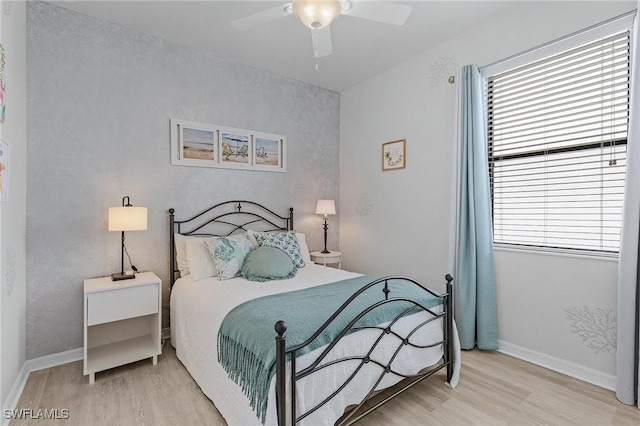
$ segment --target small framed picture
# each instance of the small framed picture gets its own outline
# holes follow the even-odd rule
[[[285,150],[285,138],[281,136],[263,133],[255,133],[253,137],[254,141],[253,148],[253,161],[254,169],[258,170],[273,171],[284,171],[286,170],[284,158]]]
[[[243,166],[244,167],[251,165],[250,160],[250,147],[251,137],[249,134],[227,131],[223,130],[220,131],[220,164]]]
[[[385,143],[382,144],[382,170],[384,171],[400,169],[404,169],[406,166],[406,139],[399,140]]]

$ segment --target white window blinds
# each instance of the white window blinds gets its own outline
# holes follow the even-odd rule
[[[616,253],[619,248],[620,229],[623,198],[629,102],[630,66],[630,36],[628,30],[487,78],[487,96],[489,167],[493,205],[494,243],[502,244]]]

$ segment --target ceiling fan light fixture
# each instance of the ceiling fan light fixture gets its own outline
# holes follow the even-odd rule
[[[292,13],[297,16],[305,26],[315,30],[319,30],[331,24],[335,19],[341,13],[342,7],[340,0],[294,0],[292,4]]]

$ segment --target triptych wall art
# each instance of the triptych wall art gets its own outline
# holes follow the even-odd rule
[[[286,136],[255,131],[181,120],[171,119],[171,164],[174,165],[268,171],[277,172],[286,172]]]

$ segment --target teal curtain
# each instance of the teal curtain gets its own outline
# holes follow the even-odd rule
[[[454,290],[455,316],[459,334],[461,348],[470,349],[476,346],[481,349],[495,350],[498,348],[494,257],[491,209],[491,198],[489,184],[486,122],[484,111],[483,80],[477,65],[466,65],[462,70],[460,159],[459,186],[459,211],[457,241],[456,278]]]

